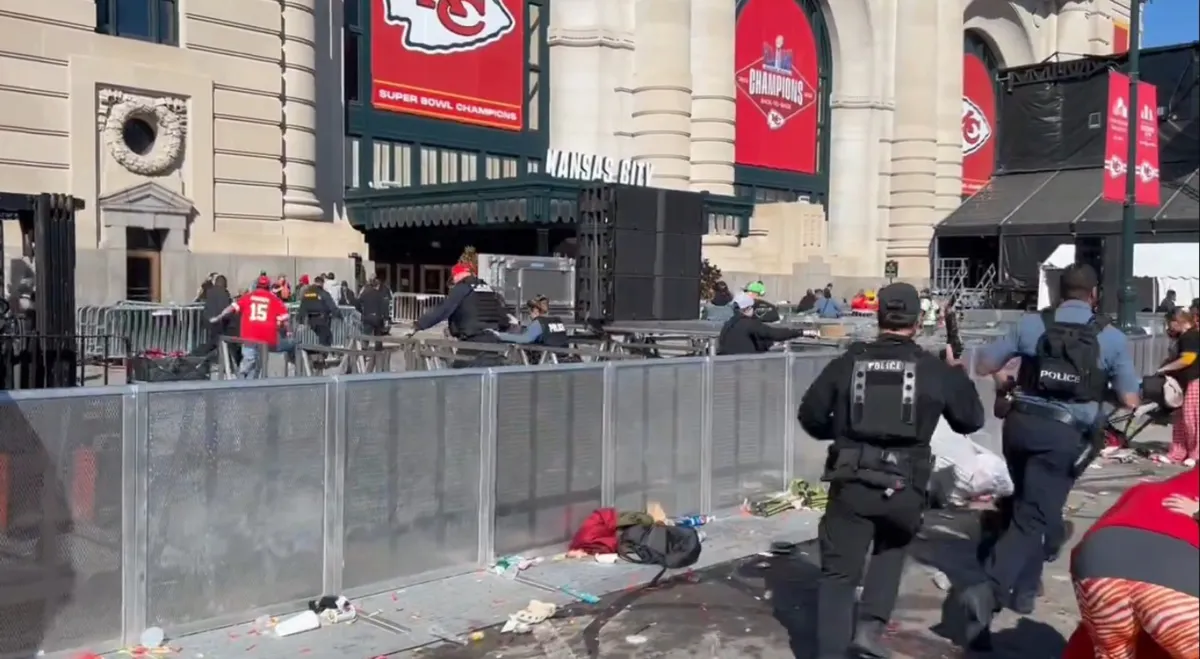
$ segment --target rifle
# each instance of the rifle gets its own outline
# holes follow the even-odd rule
[[[957,313],[954,307],[956,303],[956,296],[952,296],[948,301],[944,310],[945,316],[945,327],[947,340],[947,344],[953,357],[957,359],[962,356],[964,349],[964,345],[961,338]]]

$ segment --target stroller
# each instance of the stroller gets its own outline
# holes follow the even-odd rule
[[[1106,424],[1105,433],[1106,451],[1129,449],[1132,440],[1147,428],[1153,425],[1165,426],[1169,424],[1171,416],[1183,404],[1184,390],[1175,379],[1170,376],[1160,374],[1143,377],[1142,392],[1143,404],[1133,410],[1114,409],[1109,415]]]

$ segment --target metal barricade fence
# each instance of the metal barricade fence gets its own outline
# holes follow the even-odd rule
[[[837,351],[415,373],[163,384],[7,393],[0,403],[0,546],[10,549],[0,604],[12,614],[0,618],[0,652],[105,651],[135,645],[142,629],[159,625],[170,638],[303,608],[307,600],[325,592],[357,597],[475,572],[499,555],[535,553],[564,545],[589,513],[601,505],[636,510],[655,500],[672,513],[715,512],[801,477],[814,482],[823,467],[826,445],[809,439],[795,421],[795,407],[815,376]],[[978,380],[986,408],[992,406],[986,378]],[[1142,361],[1154,361],[1158,347],[1146,347]],[[70,552],[41,551],[39,547],[72,547]],[[42,515],[57,515],[58,524],[41,523]]]
[[[446,296],[436,294],[394,293],[392,300],[392,322],[411,324],[424,313],[444,301]]]
[[[175,305],[125,301],[106,307],[86,306],[78,308],[76,312],[76,330],[80,336],[116,336],[125,340],[124,345],[130,352],[113,357],[125,357],[152,351],[167,353],[190,352],[207,341],[210,323],[201,304]],[[354,307],[342,306],[340,310],[343,318],[333,320],[332,328],[335,346],[349,346],[353,338],[362,335],[361,315]],[[308,327],[302,325],[297,304],[289,304],[290,324],[298,342],[317,343],[316,337]],[[99,358],[109,346],[96,340],[85,343],[85,352],[89,358]]]

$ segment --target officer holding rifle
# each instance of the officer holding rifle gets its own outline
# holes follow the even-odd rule
[[[956,433],[968,434],[984,427],[984,410],[972,380],[958,365],[962,346],[948,347],[940,357],[925,351],[913,341],[921,323],[921,300],[914,286],[895,282],[879,292],[878,322],[880,334],[874,342],[853,344],[846,353],[832,360],[807,391],[798,410],[799,423],[813,439],[831,441],[823,479],[831,484],[828,505],[819,527],[821,570],[818,590],[817,659],[843,659],[851,649],[858,657],[884,658],[890,655],[880,642],[894,608],[907,550],[921,525],[933,460],[929,442],[942,417]],[[874,549],[865,581],[861,580],[866,554],[873,543]],[[855,589],[861,582],[863,589],[855,620]]]

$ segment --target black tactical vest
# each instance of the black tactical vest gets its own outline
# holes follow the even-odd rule
[[[915,353],[907,357],[898,358],[894,346],[884,351],[871,344],[860,344],[849,351],[854,357],[850,390],[850,428],[856,437],[873,444],[910,443],[918,438],[918,430],[916,425],[918,380]]]
[[[561,348],[565,348],[569,347],[568,336],[565,325],[561,319],[555,316],[541,316],[534,320],[541,326],[541,336],[537,342],[548,347]]]
[[[1101,367],[1099,335],[1107,323],[1107,317],[1095,316],[1086,324],[1068,323],[1055,321],[1055,310],[1044,310],[1041,314],[1045,329],[1037,344],[1034,356],[1022,358],[1017,380],[1023,392],[1042,398],[1064,402],[1102,402],[1107,392],[1108,376]]]
[[[310,285],[302,289],[299,297],[300,301],[299,312],[302,317],[309,317],[326,315],[329,312],[324,303],[320,294],[321,288],[316,285]]]
[[[471,290],[449,319],[448,324],[451,335],[462,340],[466,340],[483,335],[488,329],[499,330],[506,319],[507,313],[501,297],[486,282],[474,277],[468,277],[455,286],[469,286]]]

